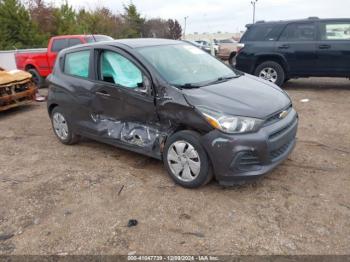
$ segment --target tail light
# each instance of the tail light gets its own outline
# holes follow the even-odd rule
[[[238,43],[237,46],[237,55],[245,46],[245,44],[243,43]]]

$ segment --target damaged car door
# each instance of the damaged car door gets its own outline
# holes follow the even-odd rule
[[[118,49],[95,49],[95,73],[94,86],[92,89],[92,111],[91,118],[95,125],[95,132],[94,136],[108,143],[123,145],[140,152],[152,154],[152,149],[154,145],[158,132],[157,128],[152,126],[157,117],[152,86],[150,78],[146,70],[129,55],[122,50]]]

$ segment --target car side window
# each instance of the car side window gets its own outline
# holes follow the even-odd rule
[[[53,40],[53,42],[51,50],[53,52],[57,52],[57,53],[63,49],[68,47],[68,42],[67,40],[69,39],[57,39]]]
[[[87,78],[89,74],[89,66],[90,54],[90,50],[85,50],[83,51],[79,51],[71,53],[66,54],[65,56],[64,69],[64,73],[74,76],[83,77],[83,78]]]
[[[68,39],[68,47],[74,46],[77,45],[82,44],[81,40],[78,38],[72,38]]]
[[[331,22],[324,22],[320,24],[321,32],[321,40],[350,40],[350,22],[339,23]]]
[[[142,73],[135,64],[128,59],[121,55],[115,52],[111,51],[103,51],[100,58],[100,74],[99,79],[103,81],[116,84],[126,88],[133,89],[137,88],[142,84],[143,80]]]
[[[313,41],[315,40],[316,32],[316,27],[314,23],[293,23],[287,25],[280,38],[280,41]]]
[[[258,25],[252,26],[250,27],[244,36],[244,40],[249,41],[276,41],[281,31],[282,24],[258,24]]]

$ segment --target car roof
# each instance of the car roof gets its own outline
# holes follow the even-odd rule
[[[121,44],[124,45],[128,46],[129,48],[133,48],[146,47],[153,46],[168,45],[179,44],[183,43],[182,41],[166,39],[156,38],[138,38],[136,39],[121,39],[110,41],[108,41],[108,44],[117,46]],[[100,44],[104,42],[99,42]]]
[[[56,39],[67,38],[75,38],[79,37],[80,38],[85,37],[90,35],[56,35],[58,36],[54,36],[52,37]]]
[[[185,42],[183,41],[166,39],[154,38],[136,38],[134,39],[123,39],[113,40],[103,41],[91,43],[77,45],[64,49],[63,52],[69,51],[85,47],[101,46],[102,45],[113,46],[117,47],[126,46],[132,49],[136,48],[145,47],[158,46],[167,45],[182,44]]]
[[[350,18],[327,18],[321,19],[317,17],[308,17],[310,18],[302,19],[287,20],[273,21],[257,21],[256,23],[252,24],[248,24],[246,25],[247,27],[256,26],[267,24],[286,24],[296,22],[307,22],[318,21],[322,22],[333,21],[337,21],[341,22],[350,21]]]

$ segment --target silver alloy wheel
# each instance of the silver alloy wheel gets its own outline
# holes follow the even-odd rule
[[[168,164],[173,174],[179,179],[186,182],[190,182],[197,178],[200,172],[201,164],[199,154],[191,144],[185,141],[175,141],[169,148],[167,154],[167,158]]]
[[[265,80],[269,81],[273,83],[276,83],[278,76],[277,71],[274,69],[270,67],[269,67],[262,69],[259,74],[259,77]]]
[[[53,124],[54,130],[58,137],[62,140],[66,140],[68,136],[68,127],[67,122],[65,118],[61,113],[57,112],[55,112],[53,116]]]

